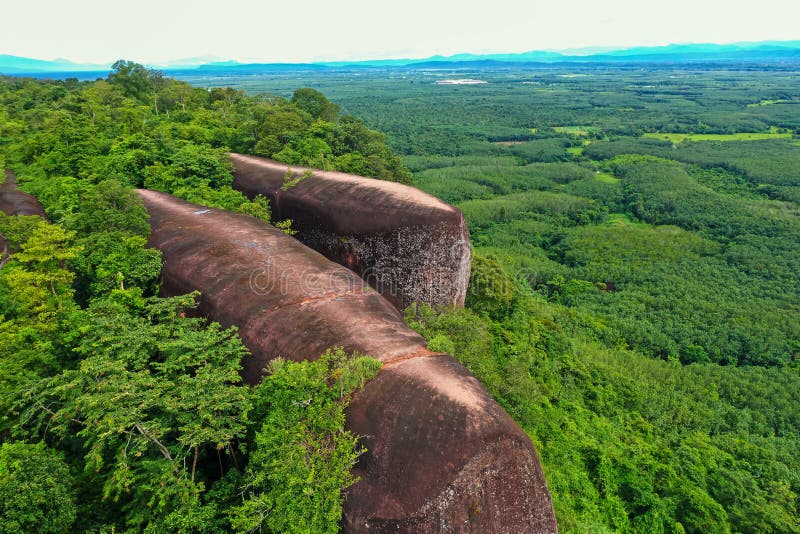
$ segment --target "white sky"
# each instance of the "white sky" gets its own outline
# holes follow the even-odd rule
[[[212,2],[205,0],[0,0],[0,53],[47,59],[65,58],[80,62],[105,63],[121,58],[147,63],[210,55],[243,61],[293,61],[425,57],[436,54],[508,52],[610,45],[625,46],[696,42],[718,42],[800,39],[800,0],[506,0],[461,0],[406,0],[391,3],[379,0],[219,0]]]

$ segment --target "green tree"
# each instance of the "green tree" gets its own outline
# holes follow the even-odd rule
[[[244,436],[249,408],[247,389],[240,386],[240,360],[247,352],[233,329],[224,330],[216,323],[207,324],[203,319],[185,317],[186,310],[194,307],[196,294],[166,299],[152,298],[137,309],[127,309],[118,302],[129,302],[117,291],[109,301],[98,301],[88,311],[77,351],[83,358],[78,367],[41,382],[28,393],[23,421],[66,437],[78,426],[77,436],[84,441],[86,469],[104,474],[104,497],[122,500],[127,522],[131,527],[147,524],[178,510],[195,508],[205,485],[198,477],[198,465],[210,456],[216,463],[218,454],[226,454],[236,461],[234,441]]]
[[[312,88],[301,88],[294,91],[291,102],[304,111],[308,113],[315,119],[321,119],[330,122],[335,122],[338,118],[339,106],[330,102],[324,94]]]
[[[232,166],[224,150],[213,149],[206,146],[189,143],[176,150],[171,158],[173,174],[177,177],[186,180],[199,179],[208,183],[213,187],[228,186],[232,183]]]
[[[119,88],[125,95],[139,100],[143,102],[149,93],[150,85],[147,69],[142,65],[132,61],[120,59],[113,64],[111,73],[107,76],[107,81],[114,86]]]
[[[149,236],[150,228],[147,219],[147,213],[141,200],[134,190],[115,180],[106,180],[89,189],[80,198],[80,210],[65,221],[67,227],[82,236],[98,232],[111,232],[116,231],[132,235]]]
[[[73,234],[56,225],[50,225],[38,217],[9,217],[0,223],[11,239],[11,245],[17,251],[0,271],[0,433],[17,425],[17,418],[12,409],[22,390],[34,381],[58,372],[67,361],[71,360],[66,333],[71,330],[71,318],[76,310],[72,297],[73,273],[65,269],[64,264],[78,255],[80,249],[69,245]],[[16,234],[24,228],[30,235]],[[20,222],[3,226],[3,222]]]
[[[147,69],[147,78],[152,88],[154,114],[159,115],[159,109],[158,105],[160,93],[167,84],[167,79],[164,72],[156,69]]]
[[[21,245],[31,234],[33,230],[41,221],[41,217],[37,216],[8,216],[0,211],[0,238],[5,239],[6,255],[3,259],[7,262],[13,253],[19,250]]]
[[[271,362],[267,375],[257,389],[254,400],[257,412],[263,414],[263,424],[255,436],[254,448],[245,474],[244,503],[233,509],[232,523],[236,531],[247,532],[262,529],[272,532],[338,532],[342,511],[342,491],[357,481],[350,472],[362,450],[357,445],[357,437],[344,429],[344,410],[352,393],[363,386],[380,370],[380,362],[369,357],[348,357],[340,347],[327,352],[314,362],[291,362],[278,359]]]
[[[60,454],[49,448],[43,443],[31,444],[17,442],[0,444],[0,532],[9,532],[65,533],[70,531],[76,518],[75,498],[70,471]]]
[[[156,143],[141,132],[133,135],[125,137],[114,144],[109,152],[106,162],[105,176],[134,186],[141,187],[144,181],[144,169],[155,162],[158,152]]]
[[[508,276],[500,263],[496,259],[473,254],[471,271],[466,300],[466,305],[476,311],[486,313],[496,318],[502,317],[509,313],[517,291],[514,281]]]
[[[146,247],[147,240],[144,236],[126,234],[122,232],[99,232],[88,236],[78,241],[85,252],[69,263],[79,277],[76,283],[79,302],[87,302],[90,298],[107,296],[111,290],[138,287],[149,295],[156,294],[162,264],[161,251]]]
[[[14,262],[7,266],[8,271],[3,273],[3,279],[10,289],[15,305],[16,313],[21,316],[35,317],[42,324],[54,321],[58,312],[66,310],[70,305],[73,292],[71,285],[75,275],[63,267],[64,262],[74,259],[82,249],[68,246],[75,233],[67,231],[62,227],[39,220],[28,239],[20,246],[20,250],[12,258]]]

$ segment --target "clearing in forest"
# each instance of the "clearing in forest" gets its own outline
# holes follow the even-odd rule
[[[691,141],[749,141],[773,139],[786,138],[790,138],[794,135],[790,133],[772,132],[748,132],[729,134],[698,134],[676,133],[645,133],[642,137],[660,139],[670,141],[674,144],[678,144],[688,140]]]

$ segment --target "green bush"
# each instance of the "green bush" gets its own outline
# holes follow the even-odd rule
[[[342,491],[357,481],[349,471],[363,451],[357,444],[357,436],[343,429],[345,421],[344,411],[353,392],[363,387],[380,369],[380,362],[368,357],[348,357],[340,347],[326,352],[315,362],[294,362],[278,359],[271,362],[266,376],[255,392],[255,406],[264,413],[260,429],[256,432],[254,446],[245,475],[243,504],[232,510],[232,525],[237,532],[251,532],[260,528],[270,532],[338,532],[343,502]]]
[[[19,442],[7,442],[0,445],[0,531],[10,533],[17,532],[62,533],[71,531],[76,518],[75,496],[70,471],[61,454],[47,447],[44,443],[30,444]]]

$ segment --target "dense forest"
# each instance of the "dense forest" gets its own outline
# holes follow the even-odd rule
[[[376,373],[380,362],[333,347],[313,364],[273,361],[263,382],[254,388],[240,382],[241,361],[249,355],[234,331],[195,316],[197,294],[159,298],[160,252],[145,247],[150,230],[147,215],[133,187],[160,189],[205,205],[239,211],[270,222],[269,203],[261,197],[250,200],[233,189],[228,150],[266,155],[294,164],[313,165],[406,182],[410,175],[379,133],[369,130],[360,120],[339,114],[337,106],[313,89],[298,89],[291,98],[249,97],[239,91],[198,89],[132,62],[119,61],[106,79],[89,82],[0,78],[0,166],[17,172],[19,187],[38,197],[50,221],[34,216],[0,216],[0,233],[11,254],[3,257],[0,284],[0,532],[231,532],[323,532],[338,531],[343,489],[355,482],[349,470],[361,452],[354,435],[344,429],[344,411],[352,392]],[[291,234],[291,221],[275,222]]]
[[[380,129],[414,174],[415,185],[461,207],[470,225],[475,258],[466,310],[410,309],[406,319],[438,349],[451,351],[472,370],[530,435],[540,452],[562,532],[800,532],[800,145],[800,89],[792,66],[729,66],[675,66],[418,69],[314,73],[191,81],[201,84],[233,83],[249,92],[285,93],[298,81],[321,90],[344,109]],[[457,78],[483,79],[487,84],[441,86],[438,81]]]
[[[350,358],[334,349],[316,364],[277,363],[261,386],[250,388],[238,382],[238,360],[247,355],[233,332],[192,316],[193,296],[158,298],[159,254],[144,247],[149,227],[131,187],[161,189],[202,204],[270,218],[265,199],[248,200],[232,189],[225,150],[269,156],[282,161],[409,182],[460,207],[469,221],[475,255],[466,309],[408,308],[406,321],[429,339],[431,349],[453,353],[474,373],[531,437],[540,453],[562,532],[800,532],[800,287],[800,99],[796,72],[779,68],[662,68],[414,69],[273,73],[261,77],[187,78],[194,86],[122,61],[104,81],[0,79],[0,153],[26,190],[40,198],[51,220],[3,216],[0,227],[14,254],[0,273],[0,496],[0,530],[215,531],[266,529],[335,530],[349,467],[359,454],[354,436],[341,432],[348,393],[376,370],[372,360]],[[438,85],[441,80],[465,77],[489,81],[475,86]],[[310,442],[316,447],[313,466],[297,460]],[[314,410],[297,409],[305,391],[314,391]],[[197,398],[197,380],[206,383],[208,399]],[[290,233],[292,221],[277,221]]]

